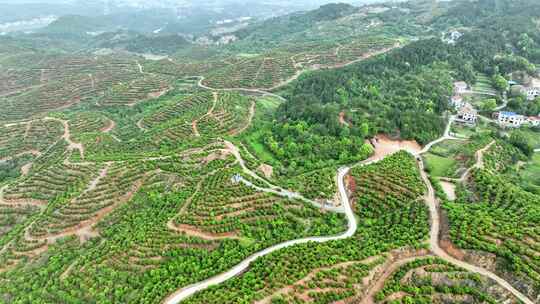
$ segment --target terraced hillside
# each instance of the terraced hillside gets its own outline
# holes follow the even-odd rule
[[[468,273],[439,259],[427,256],[422,258],[411,260],[397,267],[384,284],[382,290],[376,294],[377,303],[454,303],[458,302],[465,303],[519,303],[516,299],[490,281],[480,276]]]
[[[424,189],[414,158],[406,152],[400,152],[374,165],[360,166],[353,169],[347,181],[355,205],[354,210],[358,217],[359,228],[353,238],[321,244],[314,243],[299,245],[287,248],[257,260],[246,273],[222,284],[197,294],[185,302],[190,303],[206,303],[211,299],[220,303],[238,303],[239,299],[252,303],[310,303],[315,301],[319,303],[354,302],[373,295],[377,279],[383,275],[385,268],[396,260],[406,257],[414,257],[423,254],[422,244],[427,237],[428,227],[427,210],[421,199]],[[390,178],[398,185],[394,187],[378,182],[369,182],[375,176]]]
[[[333,3],[316,10],[256,21],[250,18],[247,26],[229,28],[225,19],[213,33],[181,36],[172,32],[176,25],[159,28],[153,35],[117,31],[100,34],[53,27],[38,33],[0,34],[0,303],[252,303],[257,304],[296,303],[375,304],[420,303],[540,303],[539,198],[524,181],[535,182],[538,158],[534,151],[538,130],[532,127],[518,131],[501,129],[487,117],[474,128],[453,125],[453,108],[449,103],[455,81],[477,82],[466,95],[504,97],[504,83],[518,73],[537,77],[531,63],[540,59],[539,5],[533,0],[391,2],[360,7]],[[533,104],[518,97],[508,99],[508,107],[525,108]],[[143,14],[131,22],[150,27]],[[167,43],[168,37],[179,43],[180,49]],[[164,56],[128,52],[155,51]],[[68,17],[78,24],[88,18]],[[160,45],[148,47],[153,36]],[[136,37],[140,45],[124,38]]]
[[[450,223],[450,236],[455,245],[465,250],[456,252],[456,254],[474,263],[479,264],[501,274],[511,282],[515,283],[518,288],[533,299],[539,300],[539,291],[538,240],[538,221],[537,217],[540,198],[536,195],[527,192],[515,185],[487,170],[476,170],[471,177],[470,193],[454,203],[449,203],[445,206],[447,210]],[[466,200],[475,199],[472,203]]]
[[[137,58],[98,56],[100,57],[59,55],[46,55],[40,60],[35,63],[36,54],[30,54],[14,59],[8,59],[0,77],[0,103],[2,107],[0,114],[0,121],[13,121],[56,110],[80,104],[95,103],[100,106],[123,105],[133,105],[141,100],[156,98],[167,92],[171,87],[171,79],[163,74],[146,73]]]
[[[206,79],[202,82],[207,87],[218,88],[272,89],[283,85],[298,77],[303,71],[324,68],[340,67],[387,51],[398,46],[399,43],[391,39],[379,37],[358,37],[353,39],[325,44],[302,44],[283,48],[282,52],[267,53],[253,57],[227,59],[223,68],[215,69],[206,74]]]
[[[128,128],[137,130],[139,137],[129,140],[120,138],[131,119],[99,106],[88,111],[66,109],[41,119],[3,126],[2,153],[7,157],[26,157],[29,153],[31,166],[22,176],[2,185],[0,192],[0,275],[2,299],[25,302],[37,297],[59,303],[68,300],[106,302],[157,302],[179,287],[199,281],[228,268],[256,251],[282,241],[305,236],[336,234],[345,228],[344,218],[336,213],[326,213],[304,201],[263,192],[232,178],[243,174],[248,181],[254,177],[247,173],[235,146],[221,138],[233,139],[248,127],[255,112],[255,99],[228,92],[200,92],[195,94],[181,94],[165,99],[159,104],[145,103],[140,121]],[[157,150],[164,141],[172,145],[167,149]],[[143,286],[157,286],[149,291]],[[169,274],[162,276],[155,275],[161,272]]]

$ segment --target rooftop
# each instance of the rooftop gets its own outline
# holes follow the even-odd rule
[[[454,82],[454,86],[459,87],[464,87],[466,88],[468,86],[466,82],[462,81],[457,81],[459,82]]]
[[[502,115],[507,116],[517,116],[518,114],[514,112],[503,111],[499,113]]]

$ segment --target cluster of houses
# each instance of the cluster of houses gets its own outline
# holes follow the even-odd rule
[[[529,101],[533,100],[539,97],[540,97],[540,87],[525,87],[522,89],[522,93],[526,96]]]
[[[456,121],[471,126],[475,126],[478,120],[478,111],[469,103],[465,101],[462,94],[467,92],[468,85],[464,82],[456,82],[454,85],[454,94],[451,98],[450,102],[457,112]],[[493,114],[493,119],[502,127],[518,128],[524,125],[536,127],[540,127],[540,116],[533,116],[529,117],[512,112],[502,111]],[[540,88],[530,91],[531,96],[535,96],[530,99],[534,99],[540,95]],[[527,94],[528,98],[529,100],[529,94]]]
[[[493,114],[493,117],[501,127],[509,127],[518,128],[524,125],[528,125],[531,126],[536,127],[540,126],[540,116],[533,116],[529,117],[512,112],[500,111],[502,112],[497,112]]]
[[[462,94],[466,92],[468,87],[467,83],[462,81],[454,83],[454,94],[451,99],[451,105],[456,109],[458,113],[456,117],[456,121],[472,126],[476,125],[478,118],[478,112],[469,102],[465,102]]]

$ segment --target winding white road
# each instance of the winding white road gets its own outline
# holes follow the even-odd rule
[[[422,178],[428,189],[428,193],[426,199],[429,208],[431,225],[430,236],[430,248],[432,252],[442,259],[454,265],[471,272],[476,273],[489,278],[498,283],[502,287],[507,290],[524,303],[527,304],[534,304],[534,302],[515,288],[508,282],[497,275],[487,270],[454,258],[444,251],[439,245],[440,223],[440,205],[435,195],[435,192],[431,183],[425,171],[423,162],[420,157],[419,163]]]
[[[249,267],[250,264],[258,258],[265,256],[271,253],[284,248],[300,244],[312,242],[321,243],[337,240],[345,239],[353,236],[357,229],[357,222],[354,213],[350,204],[347,192],[344,183],[344,177],[349,171],[349,167],[344,167],[339,169],[337,174],[339,191],[340,196],[347,219],[348,223],[348,229],[340,235],[324,237],[312,237],[288,241],[273,246],[256,253],[250,256],[228,271],[203,281],[190,285],[179,290],[167,298],[163,303],[170,304],[176,304],[198,292],[208,288],[208,287],[222,283],[240,274]],[[376,160],[367,160],[362,164],[367,165],[377,161]],[[276,192],[278,195],[282,192]]]
[[[509,283],[497,275],[485,269],[465,262],[452,257],[439,246],[440,224],[440,203],[436,196],[434,189],[425,170],[425,166],[421,154],[427,153],[432,146],[447,139],[454,139],[448,133],[454,118],[450,118],[447,128],[444,136],[428,145],[417,155],[417,159],[422,179],[428,190],[427,195],[425,199],[428,205],[430,214],[430,248],[432,252],[440,258],[452,264],[468,271],[482,275],[491,279],[508,291],[525,304],[535,304],[528,297],[516,289]],[[477,152],[477,162],[473,168],[481,168],[483,165],[483,152],[489,149],[495,142],[493,141],[487,146]]]
[[[451,140],[449,139],[456,140],[462,140],[460,139],[450,135],[451,127],[451,126],[455,119],[455,116],[450,116],[448,123],[444,132],[443,136],[427,144],[418,154],[424,154],[428,152],[433,146],[446,140]]]

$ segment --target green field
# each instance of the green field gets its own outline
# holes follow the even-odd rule
[[[473,85],[473,91],[478,92],[485,92],[491,94],[496,94],[497,92],[495,88],[493,87],[491,79],[486,75],[484,74],[479,74],[478,73],[476,81],[477,80],[476,84]]]
[[[526,188],[540,194],[540,153],[535,153],[530,163],[526,164],[520,174],[522,181],[525,187]]]
[[[437,177],[450,177],[454,175],[456,171],[458,165],[456,161],[450,158],[443,157],[429,153],[424,157],[427,164],[427,168],[431,175]]]
[[[534,130],[530,128],[521,128],[518,130],[516,130],[511,133],[516,133],[520,134],[526,138],[528,142],[533,148],[534,149],[540,149],[540,132]]]

